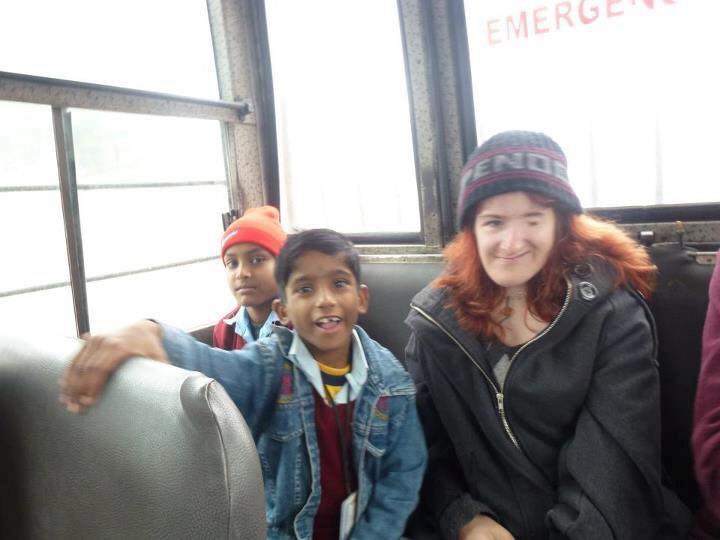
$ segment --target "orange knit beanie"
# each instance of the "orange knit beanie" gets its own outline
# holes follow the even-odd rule
[[[239,218],[230,224],[224,233],[221,242],[221,257],[223,257],[228,248],[239,243],[251,243],[256,244],[269,251],[272,255],[277,256],[286,239],[286,235],[280,224],[278,210],[270,205],[256,208],[250,208]]]

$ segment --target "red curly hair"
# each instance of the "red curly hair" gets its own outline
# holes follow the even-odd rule
[[[533,194],[528,194],[535,203],[554,208],[558,223],[558,239],[543,269],[528,282],[528,309],[533,316],[544,321],[551,321],[560,310],[566,293],[565,275],[569,267],[595,257],[604,260],[613,267],[616,273],[615,287],[629,285],[648,298],[654,288],[656,270],[644,248],[629,237],[616,225],[585,214],[572,214],[556,205],[555,201]],[[460,326],[474,333],[493,338],[501,338],[503,333],[501,326],[491,318],[491,314],[504,299],[503,289],[494,283],[482,267],[474,233],[470,227],[465,227],[444,250],[444,257],[447,263],[444,271],[432,284],[437,287],[446,287],[449,291],[449,307],[454,311]]]

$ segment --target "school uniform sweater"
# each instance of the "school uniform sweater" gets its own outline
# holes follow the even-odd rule
[[[344,478],[342,449],[340,445],[336,420],[331,406],[327,403],[316,392],[314,393],[316,430],[320,457],[320,475],[321,495],[319,507],[314,521],[313,534],[313,540],[337,540],[339,536],[339,528],[341,504],[347,496]],[[347,457],[352,461],[351,440],[351,426],[353,410],[353,402],[345,404],[336,404],[339,422],[343,432],[343,440],[346,446]],[[356,481],[352,465],[349,469],[350,493],[356,489]]]
[[[242,349],[246,343],[243,337],[235,332],[235,324],[230,325],[225,322],[227,320],[235,317],[239,311],[241,306],[238,306],[223,317],[215,326],[213,332],[213,346],[219,348],[226,350],[231,350]]]

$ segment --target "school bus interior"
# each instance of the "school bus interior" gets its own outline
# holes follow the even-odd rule
[[[148,316],[182,328],[210,344],[213,324],[233,307],[218,254],[223,218],[266,203],[278,207],[287,232],[325,226],[346,233],[361,250],[363,279],[370,288],[370,311],[359,323],[400,359],[409,333],[403,322],[411,297],[442,271],[442,250],[457,232],[454,215],[463,164],[478,143],[507,128],[549,133],[567,153],[569,177],[586,210],[616,222],[645,245],[658,269],[657,289],[649,302],[658,331],[664,462],[669,481],[692,509],[699,507],[689,440],[709,280],[720,243],[720,186],[712,157],[717,153],[720,80],[702,59],[720,48],[718,0],[542,0],[530,9],[524,0],[403,0],[381,2],[320,0],[210,0],[193,2],[125,0],[108,16],[96,2],[35,1],[4,3],[0,26],[0,164],[0,334],[19,336],[0,341],[1,525],[27,537],[119,536],[197,536],[256,538],[263,536],[262,482],[247,429],[223,391],[211,380],[152,363],[134,361],[120,371],[100,405],[82,418],[71,416],[57,404],[57,379],[75,343],[57,337],[99,333]],[[208,510],[188,516],[188,506]]]

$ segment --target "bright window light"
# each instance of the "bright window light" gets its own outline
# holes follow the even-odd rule
[[[266,0],[277,121],[283,221],[292,228],[330,227],[343,232],[411,232],[420,230],[420,221],[410,115],[397,4],[389,1],[285,0]]]
[[[520,129],[544,131],[558,141],[568,156],[570,179],[586,207],[642,205],[720,201],[720,182],[710,178],[702,157],[717,153],[715,136],[720,120],[720,79],[711,65],[714,52],[720,49],[720,34],[716,28],[720,15],[720,3],[715,0],[563,0],[543,0],[533,3],[522,0],[464,0],[471,58],[475,111],[479,143],[501,130]]]

